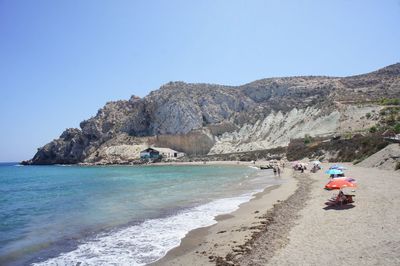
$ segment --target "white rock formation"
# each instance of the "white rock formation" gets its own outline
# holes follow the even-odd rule
[[[239,152],[255,150],[269,149],[281,146],[287,146],[291,139],[304,137],[307,134],[313,136],[331,135],[335,133],[341,133],[359,131],[365,130],[376,124],[375,120],[366,118],[366,113],[377,113],[380,107],[372,106],[373,107],[365,106],[341,105],[334,111],[329,114],[322,114],[322,110],[311,107],[304,109],[293,109],[289,112],[285,114],[281,112],[274,113],[269,114],[264,120],[259,120],[254,124],[246,124],[236,131],[223,134],[216,138],[216,142],[208,154],[215,154]]]
[[[132,160],[140,159],[140,152],[148,147],[146,144],[140,145],[129,145],[123,144],[119,145],[112,146],[102,147],[94,153],[89,156],[85,161],[87,163],[93,163],[95,162],[100,164],[105,163],[113,163],[128,162]]]

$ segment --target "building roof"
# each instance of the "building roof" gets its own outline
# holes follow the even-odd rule
[[[153,148],[148,148],[146,149],[141,151],[141,154],[143,152],[147,152],[154,151],[159,152],[158,148],[157,150]]]
[[[153,147],[153,149],[154,149],[162,153],[179,153],[178,151],[168,148]]]
[[[146,149],[141,151],[142,154],[142,152],[146,152],[155,151],[161,153],[167,153],[171,154],[176,153],[182,153],[184,152],[180,152],[169,148],[153,147],[150,147]]]

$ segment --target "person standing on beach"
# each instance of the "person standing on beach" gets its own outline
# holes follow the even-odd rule
[[[280,176],[281,171],[279,165],[277,168],[278,176]]]

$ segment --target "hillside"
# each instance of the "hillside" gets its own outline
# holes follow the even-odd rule
[[[369,157],[358,164],[357,166],[366,167],[374,167],[385,170],[399,170],[400,166],[400,147],[398,143],[393,144],[389,145],[388,146]]]
[[[133,96],[128,100],[109,102],[93,117],[80,123],[80,129],[67,129],[57,139],[50,142],[38,150],[34,157],[24,164],[124,163],[128,163],[137,159],[140,149],[149,145],[168,147],[197,156],[269,149],[288,145],[291,139],[304,137],[305,135],[320,136],[365,131],[378,123],[380,110],[384,107],[377,102],[382,98],[400,98],[400,64],[395,64],[367,74],[348,77],[334,77],[312,76],[263,79],[239,86],[227,86],[211,84],[190,84],[182,82],[170,82],[143,98]]]

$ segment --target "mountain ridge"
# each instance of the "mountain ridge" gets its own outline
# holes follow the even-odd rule
[[[324,134],[338,132],[365,130],[375,123],[362,118],[366,112],[379,112],[381,107],[373,102],[383,98],[400,98],[400,62],[366,74],[344,77],[307,76],[272,78],[261,79],[238,86],[230,86],[202,83],[169,82],[142,98],[133,95],[129,100],[123,100],[107,102],[94,116],[80,123],[80,129],[67,129],[56,139],[39,149],[32,159],[23,163],[28,164],[122,163],[128,163],[138,159],[137,149],[152,145],[162,145],[196,155],[225,153],[270,148],[287,145],[291,138],[298,137],[305,134]],[[128,144],[137,147],[131,157],[127,156],[126,148]]]

